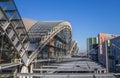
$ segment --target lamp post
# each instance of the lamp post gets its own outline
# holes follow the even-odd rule
[[[109,71],[108,64],[108,52],[107,48],[108,50],[107,42],[105,42],[105,46],[106,56],[106,73],[110,72]]]

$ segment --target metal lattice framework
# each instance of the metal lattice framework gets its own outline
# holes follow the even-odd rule
[[[30,55],[30,60],[29,60],[29,63],[31,63],[33,59],[34,60],[37,56],[39,52],[45,47],[45,46],[49,41],[52,38],[61,31],[65,29],[68,29],[70,31],[70,36],[72,31],[71,30],[72,30],[70,23],[66,21],[57,22],[57,23],[56,22],[52,23],[50,22],[49,24],[48,22],[44,22],[44,25],[42,24],[43,26],[47,28],[46,26],[51,27],[51,29],[47,31],[47,33],[45,33],[46,34],[40,37],[42,39],[40,40],[39,45],[36,50]],[[51,26],[48,25],[51,25]],[[33,27],[35,27],[33,26]],[[52,26],[52,27],[51,27]]]
[[[18,53],[22,59],[23,62],[26,66],[27,64],[26,65],[28,58],[28,57],[26,53],[26,51],[28,47],[28,37],[25,27],[23,23],[20,15],[17,9],[13,0],[0,0],[0,27],[2,35],[4,32],[4,35],[6,35],[9,41],[12,45],[11,45],[14,49],[14,51],[18,52]]]

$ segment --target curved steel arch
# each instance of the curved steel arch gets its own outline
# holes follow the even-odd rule
[[[56,26],[54,26],[51,32],[47,32],[49,33],[47,34],[40,39],[42,40],[38,43],[40,44],[37,48],[31,55],[29,59],[29,63],[28,63],[29,65],[32,61],[33,60],[37,57],[38,53],[42,50],[49,41],[51,38],[52,38],[61,31],[67,28],[70,32],[71,37],[72,35],[72,31],[71,24],[69,22],[65,21],[64,21],[60,23]]]
[[[72,45],[71,48],[70,52],[68,53],[71,55],[74,48],[76,47],[77,43],[76,41],[73,41],[71,45]]]

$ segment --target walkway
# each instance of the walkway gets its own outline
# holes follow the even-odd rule
[[[16,75],[19,77],[20,76],[34,77],[37,78],[35,77],[50,78],[117,78],[114,75],[114,73],[110,73],[106,74],[106,72],[105,68],[102,67],[96,63],[86,58],[73,58],[69,59],[63,59],[65,60],[60,63],[57,62],[52,64],[48,65],[41,66],[41,68],[34,68],[33,71],[36,72],[41,72],[39,73],[24,74],[20,73]]]

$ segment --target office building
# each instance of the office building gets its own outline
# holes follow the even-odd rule
[[[110,40],[110,52],[109,56],[110,54],[109,59],[109,69],[111,72],[115,72],[120,73],[120,59],[119,61],[120,57],[120,37],[116,37],[116,38]]]
[[[88,38],[87,41],[87,49],[88,57],[94,61],[96,61],[97,63],[98,59],[97,57],[98,51],[98,38],[96,37],[91,37],[93,38]]]
[[[98,52],[98,62],[101,64],[103,64],[103,52],[102,49],[103,51],[102,46],[103,42],[106,42],[104,41],[109,40],[113,38],[118,37],[118,35],[111,34],[99,33],[98,36],[98,47],[99,45]]]

